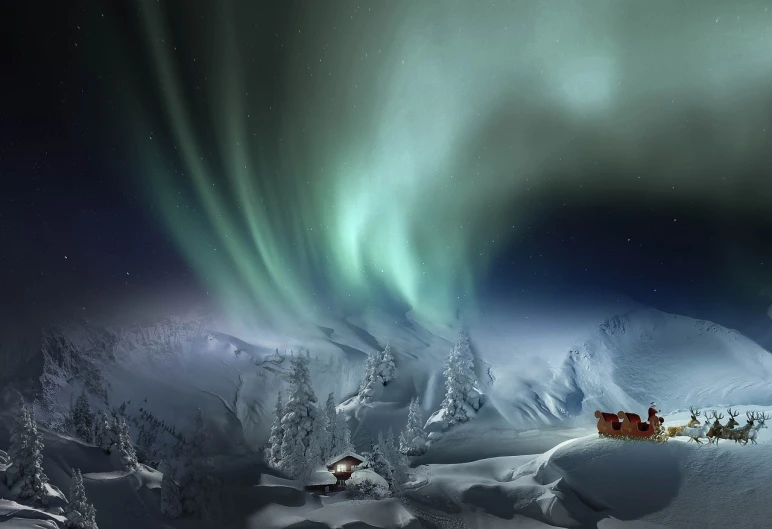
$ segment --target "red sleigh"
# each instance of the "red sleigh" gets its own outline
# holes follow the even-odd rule
[[[657,416],[657,410],[652,407],[648,409],[648,422],[643,422],[639,415],[621,411],[616,414],[608,413],[596,410],[595,415],[598,419],[597,427],[599,435],[609,437],[631,438],[660,441],[664,439],[662,423],[665,422],[663,418]]]

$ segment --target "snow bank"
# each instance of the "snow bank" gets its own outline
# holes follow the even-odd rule
[[[451,516],[464,520],[470,527],[505,527],[504,523],[530,521],[533,527],[552,526],[560,527],[637,528],[668,527],[679,528],[734,527],[768,527],[772,514],[772,504],[766,501],[769,477],[772,467],[772,434],[767,430],[760,430],[759,445],[742,446],[731,442],[701,446],[677,438],[665,443],[637,442],[600,438],[595,434],[564,442],[538,457],[524,456],[494,458],[463,464],[426,465],[418,468],[406,497],[416,508],[435,516]]]

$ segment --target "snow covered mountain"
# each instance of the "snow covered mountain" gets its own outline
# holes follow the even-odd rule
[[[130,414],[141,407],[180,430],[188,429],[197,405],[211,421],[221,450],[237,444],[261,445],[267,440],[275,393],[285,386],[286,352],[303,346],[311,351],[314,388],[321,402],[332,391],[340,401],[356,393],[367,353],[390,344],[397,366],[397,378],[379,391],[371,403],[348,409],[355,443],[365,444],[380,430],[404,428],[410,398],[420,397],[425,419],[437,409],[444,395],[443,364],[454,343],[458,328],[436,326],[405,317],[370,311],[357,318],[335,319],[298,327],[294,336],[278,337],[257,328],[239,335],[215,318],[199,313],[139,325],[105,326],[73,320],[43,331],[37,359],[14,363],[36,381],[51,423],[61,422],[77,396],[85,389],[94,407],[117,406],[127,401]],[[595,410],[646,409],[652,400],[666,413],[693,405],[698,407],[750,403],[772,406],[772,354],[736,332],[712,323],[637,307],[622,314],[590,314],[569,324],[549,315],[529,320],[515,316],[467,322],[478,380],[488,399],[473,425],[457,427],[457,435],[463,435],[465,428],[520,432],[539,428],[585,426]],[[552,324],[551,333],[533,330]]]
[[[539,426],[572,420],[586,421],[597,409],[610,411],[646,409],[653,400],[666,413],[693,405],[697,407],[747,403],[772,404],[772,354],[738,333],[710,322],[665,313],[651,309],[643,309],[612,317],[605,321],[585,339],[570,348],[555,362],[540,366],[534,361],[530,370],[519,369],[516,375],[510,366],[496,366],[493,370],[499,380],[507,380],[506,384],[495,384],[493,388],[494,398],[500,411],[517,427]]]

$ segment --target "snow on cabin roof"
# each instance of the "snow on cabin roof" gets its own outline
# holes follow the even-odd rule
[[[337,478],[330,471],[325,468],[320,467],[313,472],[309,477],[306,482],[307,487],[308,486],[335,485],[337,482]]]
[[[347,457],[352,457],[357,459],[363,462],[367,460],[364,456],[358,454],[352,451],[349,451],[342,453],[333,457],[328,460],[326,464],[329,466],[334,464],[343,459]]]

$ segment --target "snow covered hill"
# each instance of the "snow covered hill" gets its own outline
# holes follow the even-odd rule
[[[553,357],[553,363],[526,362],[532,366],[525,369],[522,361],[513,363],[518,369],[505,365],[493,367],[498,382],[493,387],[493,397],[499,409],[514,426],[522,428],[588,420],[596,409],[610,411],[646,409],[652,400],[666,413],[692,405],[697,407],[722,405],[728,402],[739,404],[754,402],[764,405],[772,405],[772,354],[738,333],[713,323],[649,309],[642,309],[607,319],[594,332],[566,351],[561,359]]]
[[[695,529],[738,527],[767,528],[772,517],[772,505],[765,500],[772,453],[772,435],[762,429],[760,445],[741,446],[733,443],[700,446],[677,439],[658,444],[599,438],[593,434],[566,441],[540,456],[515,456],[486,459],[469,463],[429,465],[417,468],[412,489],[404,500],[409,509],[451,527],[504,529],[513,527],[540,528],[555,527],[612,529],[660,529],[664,528]]]
[[[424,419],[437,410],[444,395],[443,364],[454,343],[459,328],[420,321],[410,313],[400,316],[371,310],[355,318],[334,318],[298,326],[292,336],[277,336],[266,329],[236,329],[210,315],[196,313],[139,324],[108,325],[74,320],[45,330],[40,339],[37,361],[27,350],[24,359],[4,359],[4,366],[15,366],[20,379],[32,377],[43,391],[43,401],[54,421],[61,421],[83,388],[96,409],[128,402],[128,413],[136,415],[140,406],[179,431],[189,430],[196,406],[202,408],[211,425],[218,449],[226,452],[242,445],[258,446],[266,442],[276,393],[286,386],[287,351],[308,348],[311,352],[311,369],[316,395],[322,402],[331,391],[340,401],[356,393],[367,353],[389,344],[396,360],[397,376],[371,403],[347,406],[354,442],[365,448],[380,429],[398,432],[404,427],[411,398],[420,396]],[[644,308],[627,305],[584,311],[500,312],[467,322],[479,385],[488,400],[472,423],[456,427],[431,450],[425,461],[465,461],[456,447],[469,438],[491,431],[493,441],[482,445],[477,457],[511,454],[504,439],[527,436],[524,432],[549,428],[568,429],[592,424],[594,410],[645,410],[652,400],[666,413],[692,406],[755,403],[772,406],[772,354],[738,333],[715,324]],[[549,448],[542,443],[548,436],[531,446],[536,452]]]

